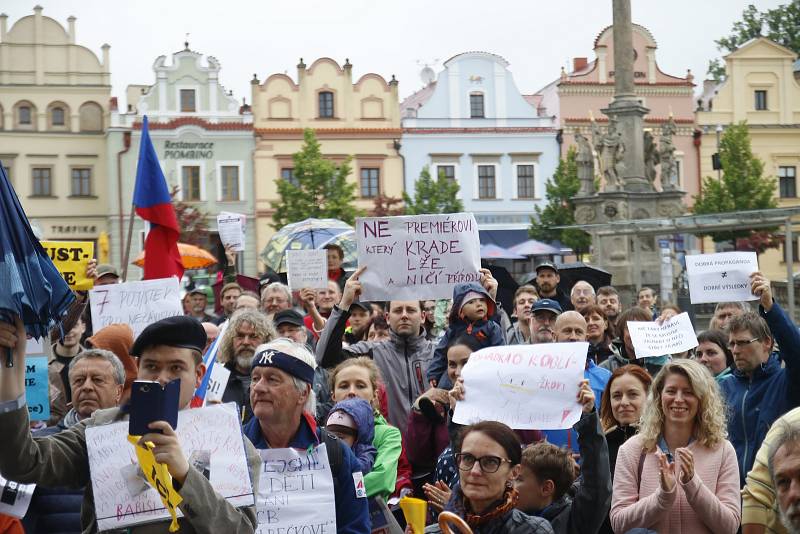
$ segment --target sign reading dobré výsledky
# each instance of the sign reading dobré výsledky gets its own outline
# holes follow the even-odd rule
[[[689,284],[691,304],[758,300],[751,292],[750,274],[758,270],[757,256],[755,252],[726,252],[722,253],[695,255],[687,255],[685,259]]]
[[[452,298],[453,286],[461,282],[480,282],[480,247],[478,229],[474,216],[468,213],[457,214],[359,218],[356,222],[359,267],[367,266],[366,270],[360,277],[363,292],[360,299],[365,301],[376,300],[404,300]]]

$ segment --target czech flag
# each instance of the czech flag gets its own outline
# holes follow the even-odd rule
[[[179,227],[165,178],[159,164],[157,155],[150,139],[148,128],[148,120],[145,115],[143,123],[133,202],[136,214],[151,224],[145,243],[144,280],[166,278],[173,276],[182,277],[184,269],[178,249]]]

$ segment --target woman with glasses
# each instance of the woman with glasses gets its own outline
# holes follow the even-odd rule
[[[694,359],[706,367],[719,383],[733,372],[734,366],[734,361],[732,352],[728,347],[728,337],[726,333],[720,330],[708,330],[697,334],[698,346],[695,350],[695,354]]]
[[[455,460],[460,473],[460,482],[455,488],[445,510],[455,514],[465,521],[474,534],[525,533],[529,534],[552,533],[551,525],[544,519],[529,516],[515,508],[519,496],[512,483],[520,474],[521,444],[515,432],[504,424],[494,421],[484,421],[464,428],[455,445]],[[425,533],[438,533],[442,531],[438,525],[432,525],[426,528]]]
[[[610,519],[614,532],[625,532],[637,528],[658,532],[681,533],[736,533],[741,517],[737,459],[733,446],[727,440],[725,406],[716,382],[701,364],[693,360],[681,359],[666,364],[655,378],[641,420],[639,434],[631,438],[619,449],[614,478]]]

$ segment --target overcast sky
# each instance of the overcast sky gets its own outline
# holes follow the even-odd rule
[[[370,71],[389,79],[393,73],[399,81],[401,99],[421,87],[419,73],[423,63],[430,63],[438,73],[444,60],[464,51],[477,50],[493,52],[507,58],[520,91],[531,94],[559,76],[560,67],[569,65],[573,56],[593,58],[592,43],[599,32],[612,21],[611,0],[497,0],[487,1],[465,0],[298,0],[277,2],[273,0],[135,0],[61,0],[41,3],[44,15],[55,18],[66,28],[68,15],[76,16],[77,42],[93,50],[99,56],[102,43],[110,44],[113,91],[123,106],[126,85],[155,83],[152,65],[156,57],[182,50],[185,33],[189,33],[190,48],[198,52],[215,56],[222,64],[221,81],[240,101],[243,95],[250,101],[250,80],[255,72],[262,81],[271,73],[286,72],[296,80],[296,64],[301,56],[309,66],[318,57],[329,56],[342,63],[350,57],[355,79]],[[762,9],[774,7],[789,0],[633,0],[633,21],[649,28],[658,43],[657,62],[664,72],[682,77],[690,67],[698,82],[704,78],[709,59],[720,56],[713,41],[726,34],[750,2]],[[9,28],[17,19],[33,13],[34,0],[2,0],[0,10],[9,15]]]

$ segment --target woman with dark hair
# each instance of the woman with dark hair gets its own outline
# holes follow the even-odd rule
[[[587,340],[590,344],[588,352],[588,355],[597,365],[608,359],[613,353],[611,346],[612,341],[614,337],[612,329],[603,308],[597,305],[589,305],[582,313],[583,316],[587,323],[587,332],[586,336]]]
[[[733,354],[727,345],[728,337],[726,333],[721,330],[707,330],[697,335],[698,345],[695,351],[695,359],[706,367],[719,383],[733,372],[734,366]]]
[[[650,312],[638,307],[633,307],[620,314],[617,320],[616,333],[618,338],[611,344],[615,353],[600,365],[613,372],[619,367],[630,364],[641,366],[653,377],[670,359],[669,355],[637,359],[627,325],[629,321],[651,322],[653,320]]]
[[[544,519],[530,516],[515,508],[519,496],[513,484],[521,469],[521,444],[515,432],[504,424],[494,421],[484,421],[464,428],[454,446],[456,463],[461,474],[459,482],[444,509],[463,519],[474,534],[514,534],[519,533],[534,534],[553,533],[552,526]],[[425,533],[439,533],[443,531],[437,524],[426,528]]]

